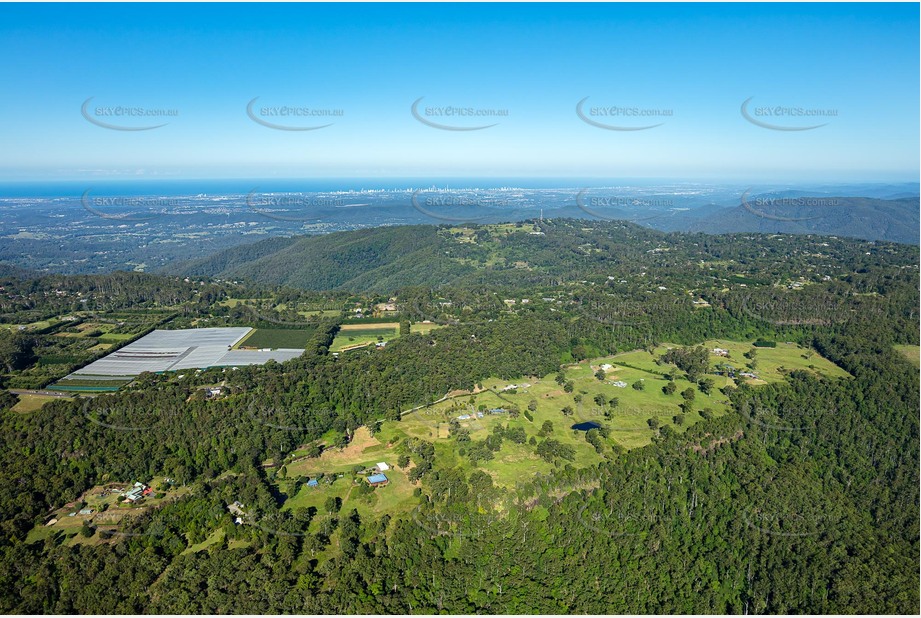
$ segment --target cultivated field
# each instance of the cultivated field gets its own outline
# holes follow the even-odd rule
[[[269,329],[257,328],[235,346],[236,349],[245,348],[264,348],[277,349],[281,348],[292,349],[304,349],[315,329],[305,327],[296,329]]]

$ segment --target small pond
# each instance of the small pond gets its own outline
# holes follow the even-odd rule
[[[588,421],[572,425],[571,428],[572,429],[580,431],[588,431],[593,429],[597,429],[602,426],[596,422]]]

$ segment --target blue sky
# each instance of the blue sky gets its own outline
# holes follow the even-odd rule
[[[4,5],[0,5],[0,83],[0,179],[295,177],[567,177],[644,178],[748,182],[917,180],[919,164],[919,9],[917,4],[720,4],[352,5],[60,5]],[[260,97],[255,108],[285,106],[343,111],[341,117],[262,119],[291,126],[334,124],[315,131],[280,131],[260,125],[245,114],[248,101]],[[178,110],[176,117],[151,119],[100,116],[96,108],[117,106]],[[425,115],[427,107],[507,110],[506,116],[485,119]],[[481,131],[448,131],[429,126],[413,117],[409,108],[422,96],[418,112],[427,120],[456,127],[499,123]],[[148,131],[117,131],[97,126],[83,117],[80,106],[92,96],[88,114],[95,120],[126,127],[168,123]],[[614,107],[653,110],[657,118],[592,115],[592,109]],[[777,107],[821,110],[822,118],[762,115]],[[647,130],[609,130],[590,125],[576,114],[576,104],[587,97],[582,113],[601,123],[626,129],[664,123]],[[776,127],[795,128],[826,123],[813,130],[773,130],[745,120],[740,108],[749,97],[748,115]]]

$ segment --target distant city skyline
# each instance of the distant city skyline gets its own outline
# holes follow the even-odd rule
[[[252,178],[574,178],[649,179],[712,182],[915,182],[919,175],[919,21],[917,4],[579,4],[222,5],[42,5],[0,4],[0,49],[9,60],[0,67],[5,94],[0,100],[0,182]]]

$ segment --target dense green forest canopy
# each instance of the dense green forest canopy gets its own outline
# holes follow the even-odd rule
[[[54,319],[71,314],[86,321],[129,320],[133,310],[158,316],[134,329],[229,325],[308,324],[314,327],[303,356],[282,364],[207,370],[183,376],[146,374],[113,395],[53,400],[35,412],[12,411],[17,397],[3,390],[0,456],[0,609],[9,613],[671,613],[911,613],[919,608],[919,372],[894,346],[918,344],[918,248],[820,237],[667,235],[617,223],[553,221],[538,235],[514,226],[367,229],[343,242],[309,238],[240,261],[239,279],[220,269],[193,278],[122,273],[85,277],[3,278],[0,302],[4,385],[31,375],[50,382],[56,374],[35,369],[69,325]],[[553,467],[508,488],[483,471],[452,464],[426,439],[401,443],[401,464],[413,477],[412,512],[362,516],[350,501],[286,510],[278,463],[348,447],[360,427],[376,428],[460,388],[469,391],[491,376],[507,379],[558,372],[565,388],[565,365],[626,350],[676,344],[662,363],[698,380],[706,370],[696,344],[709,339],[798,343],[842,367],[851,377],[829,380],[805,371],[790,371],[780,383],[724,387],[731,412],[684,428],[670,422],[656,428],[652,445],[627,450],[607,437],[604,421],[584,439],[598,445],[599,463],[577,466],[551,432],[533,446]],[[171,478],[176,496],[113,531],[99,527],[35,536],[51,514],[100,484]],[[395,320],[437,325],[432,331],[404,332],[385,347],[333,355],[329,346],[359,309],[369,315],[392,301]],[[523,439],[510,429],[468,446],[485,457],[494,445]],[[250,522],[237,526],[227,505],[245,504]],[[360,483],[352,492],[359,506],[375,491]],[[207,397],[207,386],[221,383],[222,397]],[[463,447],[463,432],[454,428],[450,443]]]
[[[272,239],[231,249],[172,270],[186,276],[206,276],[254,281],[315,290],[342,289],[360,292],[390,292],[406,286],[444,286],[465,287],[482,284],[529,288],[584,280],[607,281],[606,277],[646,274],[647,282],[657,278],[662,286],[675,281],[691,287],[711,282],[718,273],[726,283],[745,276],[758,283],[772,283],[780,277],[807,278],[861,273],[880,265],[916,261],[917,247],[892,243],[859,241],[819,235],[749,234],[716,235],[659,232],[624,222],[563,219],[502,225],[424,226],[383,227],[302,238],[281,244]]]

